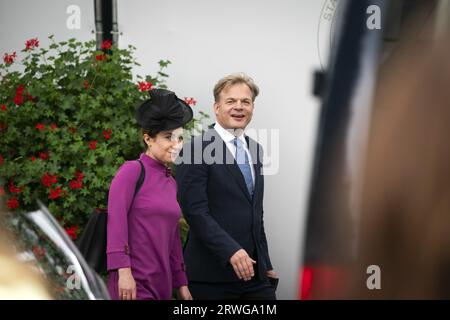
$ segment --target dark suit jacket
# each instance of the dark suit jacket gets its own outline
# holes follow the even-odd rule
[[[184,216],[190,227],[188,238],[184,251],[184,256],[187,275],[190,281],[219,282],[226,282],[239,281],[229,261],[232,255],[242,248],[258,263],[254,266],[257,276],[261,279],[266,279],[266,271],[272,269],[263,222],[263,202],[264,180],[261,174],[262,147],[253,140],[246,138],[252,158],[258,160],[254,166],[255,178],[255,185],[253,199],[249,195],[244,178],[235,160],[216,130],[210,129],[201,136],[195,138],[185,145],[177,160],[176,177],[178,188],[178,200],[181,206]]]

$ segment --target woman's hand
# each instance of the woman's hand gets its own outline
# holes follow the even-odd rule
[[[181,286],[177,291],[178,299],[183,300],[193,300],[192,296],[187,286]]]
[[[119,299],[122,300],[135,300],[136,298],[136,284],[131,272],[131,268],[122,268],[118,270],[119,278],[118,284],[119,294]]]

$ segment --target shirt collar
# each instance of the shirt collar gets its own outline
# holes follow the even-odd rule
[[[221,138],[227,143],[231,143],[236,138],[235,133],[235,129],[226,129],[221,126],[217,121],[214,126],[214,128],[218,133]],[[238,137],[245,146],[247,143],[245,139],[245,132],[243,131],[241,135]]]

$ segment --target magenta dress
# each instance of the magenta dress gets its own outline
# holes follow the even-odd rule
[[[172,298],[172,290],[187,284],[180,237],[179,222],[181,211],[176,199],[176,183],[163,164],[142,153],[140,157],[145,169],[145,179],[140,190],[132,203],[135,186],[139,176],[141,168],[138,161],[127,161],[120,168],[112,181],[109,193],[108,206],[107,249],[108,289],[112,299],[119,299],[118,292],[118,273],[116,269],[130,267],[137,286],[137,299],[150,299],[167,300]]]

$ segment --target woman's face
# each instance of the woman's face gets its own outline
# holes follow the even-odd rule
[[[163,131],[159,133],[153,138],[146,134],[144,134],[144,139],[148,146],[147,153],[153,158],[158,161],[165,164],[170,164],[174,162],[178,155],[182,147],[183,139],[183,128],[176,128],[178,129]]]

